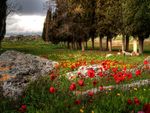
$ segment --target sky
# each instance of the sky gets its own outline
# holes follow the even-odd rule
[[[43,28],[44,21],[46,16],[46,11],[47,9],[45,5],[46,5],[46,0],[8,0],[8,2],[14,3],[20,10],[19,9],[16,13],[10,14],[7,18],[6,35],[19,34],[29,34],[33,33],[36,34],[40,34],[42,32]],[[52,4],[54,4],[54,2],[49,2]]]

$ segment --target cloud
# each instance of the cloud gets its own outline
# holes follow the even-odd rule
[[[23,33],[23,34],[27,33],[38,32],[42,32],[43,28],[44,21],[46,14],[47,7],[46,6],[47,0],[8,0],[8,4],[11,3],[13,3],[15,6],[20,8],[21,9],[17,11],[17,13],[12,14],[14,15],[9,15],[7,18],[6,34],[19,34]],[[50,4],[54,7],[53,8],[55,7],[55,3],[54,0],[50,0]]]
[[[24,15],[43,15],[44,14],[46,10],[44,10],[44,5],[46,2],[46,0],[8,0],[8,4],[13,4],[20,9],[18,12],[19,14]]]
[[[24,33],[22,34],[29,33],[34,33],[38,32],[38,33],[40,32],[41,33],[43,29],[43,25],[45,18],[45,16],[35,15],[14,15],[10,17],[8,17],[7,22],[7,27],[6,25],[7,33],[5,34],[12,34],[10,33],[17,34]]]

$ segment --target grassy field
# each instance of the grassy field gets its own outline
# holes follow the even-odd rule
[[[8,99],[0,98],[0,113],[15,113],[19,112],[36,113],[136,113],[139,111],[143,111],[143,105],[150,103],[150,86],[143,86],[139,88],[135,87],[130,89],[129,91],[125,91],[116,89],[109,89],[113,91],[104,91],[91,96],[84,97],[79,95],[79,96],[74,95],[72,91],[68,90],[71,83],[65,76],[66,72],[72,71],[71,66],[76,63],[81,62],[86,62],[87,65],[96,63],[97,61],[110,60],[111,62],[118,61],[121,66],[127,66],[128,68],[131,66],[136,66],[142,63],[145,58],[150,55],[150,41],[146,41],[144,48],[145,48],[144,54],[140,56],[130,56],[116,55],[117,52],[115,51],[112,52],[113,56],[108,58],[104,57],[110,53],[105,51],[101,52],[99,50],[88,50],[84,52],[77,50],[71,50],[67,49],[63,46],[59,45],[47,44],[40,40],[35,41],[5,42],[2,43],[3,48],[4,49],[0,51],[1,53],[7,50],[16,50],[21,52],[33,54],[53,60],[58,61],[60,64],[59,70],[59,74],[64,76],[56,78],[55,80],[51,80],[49,76],[39,78],[39,80],[30,84],[25,93],[23,97],[20,97],[18,101],[13,101]],[[143,79],[150,79],[150,75],[148,73],[144,73],[139,77],[134,77],[129,81],[125,81],[120,84],[130,83]],[[108,81],[104,78],[100,80],[102,81],[98,81],[97,87],[101,86],[105,86],[109,85],[116,84],[114,80],[110,80]],[[77,89],[81,89],[81,93],[84,89],[92,88],[92,83],[93,79],[89,80],[85,80],[85,86],[83,87],[77,86]],[[50,93],[48,89],[52,86],[57,89],[55,93]],[[119,48],[120,46],[113,45],[115,50]],[[74,82],[77,84],[78,79],[72,82]],[[98,49],[98,43],[96,43],[96,48]],[[150,106],[147,108],[150,109]]]

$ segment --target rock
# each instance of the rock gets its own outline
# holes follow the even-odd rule
[[[79,93],[77,94],[77,92],[75,92],[73,93],[77,95],[84,95],[84,96],[89,94],[87,93],[91,91],[95,94],[99,92],[105,92],[103,91],[108,92],[109,90],[109,92],[113,90],[111,89],[120,89],[124,91],[131,90],[129,89],[139,88],[143,86],[149,86],[150,84],[150,80],[148,79],[144,80],[141,80],[133,82],[134,83],[126,84],[117,85],[103,86],[103,89],[105,90],[101,90],[98,88],[93,88],[85,91],[81,93],[78,92]]]
[[[123,54],[127,56],[132,56],[132,53],[124,51],[122,51]]]
[[[76,77],[81,78],[88,78],[88,74],[87,73],[89,69],[93,69],[95,73],[95,76],[96,78],[100,76],[101,75],[99,75],[101,71],[103,74],[104,75],[110,75],[112,72],[112,70],[108,68],[108,69],[105,69],[103,65],[101,64],[95,64],[93,65],[81,66],[75,71],[69,72],[65,75],[67,75],[66,77],[70,80],[72,80],[76,78]],[[130,68],[125,71],[128,73],[130,73],[131,72],[133,76],[135,76],[135,72],[138,70],[141,70],[141,72],[146,72],[144,73],[150,74],[150,56],[148,57],[143,61],[147,61],[148,63],[146,65],[142,62],[141,64],[137,65],[138,66],[134,68]],[[122,68],[122,72],[124,71]],[[107,68],[107,65],[105,65],[106,67]]]
[[[37,80],[40,76],[44,76],[48,74],[53,70],[55,69],[55,65],[58,65],[58,63],[54,61],[53,61],[29,54],[25,54],[20,52],[14,51],[7,51],[0,55],[0,80],[1,84],[0,87],[2,88],[2,92],[0,92],[1,93],[6,97],[16,98],[21,95],[28,84],[32,81]]]
[[[112,56],[114,55],[112,54],[108,54],[107,53],[106,58],[108,58]]]
[[[95,73],[95,77],[98,77],[100,72],[102,72],[106,74],[109,72],[105,70],[102,65],[98,64],[93,64],[95,65],[81,66],[79,67],[77,71],[75,71],[67,73],[67,77],[70,81],[71,80],[77,77],[84,78],[88,78],[87,72],[89,71],[87,70],[93,69]]]

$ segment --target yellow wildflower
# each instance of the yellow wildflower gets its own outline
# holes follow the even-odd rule
[[[135,91],[137,91],[137,88],[134,88]]]
[[[94,113],[93,109],[91,113]]]
[[[79,110],[81,111],[79,112],[84,113],[84,110],[82,109]]]
[[[120,93],[117,93],[117,96],[120,96]]]

